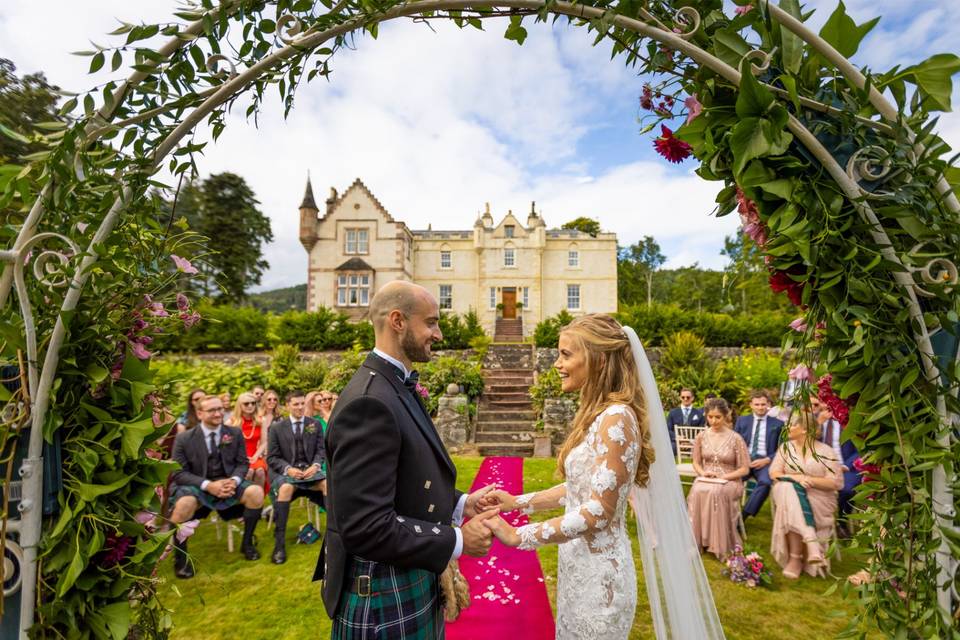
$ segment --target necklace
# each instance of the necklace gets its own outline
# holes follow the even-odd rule
[[[241,417],[241,431],[243,436],[245,440],[249,440],[253,439],[256,433],[256,429],[257,425],[255,419],[249,419],[249,421],[246,419]],[[248,433],[245,426],[248,422],[251,426],[250,432]]]
[[[726,430],[720,435],[721,440],[717,442],[718,438],[710,428],[704,434],[710,449],[710,457],[711,471],[722,473],[724,472],[723,468],[720,462],[720,455],[725,453],[729,447],[732,431]]]

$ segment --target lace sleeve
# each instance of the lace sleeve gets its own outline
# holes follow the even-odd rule
[[[625,406],[617,405],[606,410],[596,430],[588,433],[587,442],[595,457],[589,469],[591,492],[589,498],[580,509],[541,523],[522,526],[516,529],[521,541],[519,549],[530,550],[548,543],[558,544],[580,537],[591,537],[606,527],[616,511],[619,501],[625,498],[632,484],[638,461],[639,451],[639,431],[633,416]]]
[[[527,515],[537,512],[558,508],[564,506],[566,501],[566,484],[564,483],[543,491],[524,494],[517,497],[516,502],[518,510]]]

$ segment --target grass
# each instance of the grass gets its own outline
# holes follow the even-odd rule
[[[206,521],[190,541],[190,553],[196,558],[197,576],[191,580],[178,580],[172,576],[172,561],[166,561],[159,572],[164,581],[160,593],[163,603],[171,610],[174,627],[172,638],[179,640],[241,639],[246,640],[297,640],[329,637],[330,623],[319,596],[319,584],[311,581],[320,545],[294,545],[296,528],[307,521],[306,511],[296,502],[292,508],[287,535],[288,563],[277,567],[268,561],[273,539],[262,523],[258,528],[259,549],[263,557],[257,562],[246,562],[238,552],[228,553],[225,538],[217,541],[215,527]],[[788,629],[791,638],[832,638],[843,630],[853,605],[844,601],[838,592],[825,597],[824,593],[833,582],[805,576],[796,581],[785,581],[775,570],[773,589],[750,589],[734,584],[720,575],[721,564],[709,554],[703,560],[728,640],[780,640]],[[638,605],[631,640],[653,638],[644,588],[633,519],[627,516],[638,574]],[[557,484],[554,460],[526,459],[524,467],[524,491],[540,490]],[[768,504],[759,516],[748,521],[748,542],[772,562],[768,549],[772,524]],[[538,550],[551,603],[555,608],[557,565],[557,546],[551,545]],[[458,469],[458,489],[468,491],[481,462],[480,457],[453,457]],[[845,554],[842,560],[833,562],[832,572],[843,577],[861,568],[856,560]]]

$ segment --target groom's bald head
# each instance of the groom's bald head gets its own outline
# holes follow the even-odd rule
[[[370,305],[370,317],[374,327],[375,333],[380,333],[385,329],[388,317],[392,311],[398,311],[408,318],[415,314],[419,306],[429,302],[432,297],[423,287],[406,281],[396,280],[386,284],[374,295]]]

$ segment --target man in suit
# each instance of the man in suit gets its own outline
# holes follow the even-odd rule
[[[739,417],[734,428],[745,440],[750,456],[750,476],[756,481],[756,485],[752,491],[743,509],[743,519],[757,514],[765,501],[771,489],[771,481],[769,475],[769,466],[778,448],[784,422],[775,417],[767,415],[770,407],[770,401],[765,391],[756,390],[750,393],[751,415]]]
[[[174,443],[173,458],[181,467],[172,476],[171,499],[173,510],[169,520],[176,525],[195,518],[204,518],[215,509],[224,521],[243,516],[244,528],[241,550],[246,560],[257,560],[260,556],[253,542],[253,533],[261,514],[264,498],[263,489],[244,479],[249,465],[241,428],[222,425],[224,405],[218,396],[205,396],[197,409],[200,422],[196,427],[178,434]],[[191,578],[194,574],[193,566],[187,557],[187,543],[175,541],[175,575],[180,578]]]
[[[861,476],[854,466],[855,461],[859,458],[859,454],[853,442],[841,439],[842,426],[833,416],[832,411],[820,403],[819,399],[814,396],[810,399],[812,413],[817,417],[817,421],[820,426],[819,439],[832,448],[838,461],[843,465],[843,475],[844,483],[838,494],[839,517],[837,521],[837,533],[842,538],[849,538],[850,534],[847,522],[847,517],[852,510],[852,501],[857,487],[862,480]]]
[[[668,413],[667,420],[667,425],[672,449],[675,457],[677,453],[675,426],[704,426],[704,418],[702,410],[693,406],[694,398],[694,394],[692,390],[688,388],[682,388],[680,391],[681,406],[673,409]]]
[[[468,495],[455,490],[456,470],[415,389],[418,374],[412,370],[413,363],[429,361],[432,344],[442,339],[437,300],[423,288],[402,280],[385,284],[371,300],[370,316],[374,326],[376,347],[343,390],[329,421],[326,440],[328,458],[327,531],[314,578],[323,578],[322,593],[326,610],[333,620],[331,637],[342,640],[366,638],[442,638],[445,631],[437,577],[461,553],[483,557],[491,546],[491,533],[482,523],[499,512],[495,509],[478,514],[477,503],[494,485]],[[472,519],[458,527],[464,516]]]
[[[324,471],[325,453],[322,428],[319,422],[311,417],[304,417],[305,397],[302,391],[291,391],[286,398],[286,405],[289,416],[273,423],[269,428],[267,458],[274,509],[275,544],[271,559],[274,564],[282,564],[286,561],[285,536],[291,501],[294,497],[304,496],[323,508],[327,488]]]

